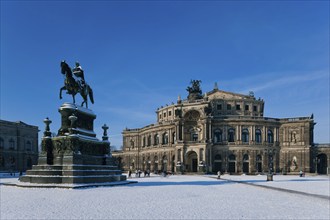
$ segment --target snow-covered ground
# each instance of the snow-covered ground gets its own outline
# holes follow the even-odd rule
[[[330,200],[313,195],[329,196],[329,176],[308,176],[304,177],[275,175],[273,181],[266,182],[266,176],[237,176],[223,175],[219,181],[215,175],[177,175],[166,177],[154,176],[143,178],[131,178],[140,182],[139,183],[113,187],[97,187],[77,189],[43,188],[23,188],[0,185],[0,219],[329,219],[330,213]],[[253,185],[264,185],[278,188],[287,189],[308,193],[304,195],[260,187]],[[6,176],[2,176],[1,182],[14,182],[18,179]],[[254,184],[250,185],[225,180],[227,179]]]

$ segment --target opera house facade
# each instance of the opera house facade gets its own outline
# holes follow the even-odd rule
[[[166,171],[175,173],[192,172],[199,172],[204,173],[220,171],[224,173],[239,174],[251,174],[271,172],[282,173],[298,173],[299,171],[308,172],[328,173],[330,150],[329,145],[321,146],[315,145],[313,139],[314,124],[313,116],[286,118],[270,118],[264,116],[264,100],[255,98],[253,92],[247,95],[219,90],[216,83],[212,91],[202,94],[199,80],[193,80],[187,89],[188,93],[187,99],[183,100],[179,97],[176,103],[158,108],[156,112],[157,122],[141,128],[133,129],[126,128],[123,132],[123,149],[119,151],[114,151],[113,155],[124,170],[148,170],[155,173]]]

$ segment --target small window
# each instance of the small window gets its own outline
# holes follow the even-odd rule
[[[162,119],[162,114],[159,114],[159,118]]]
[[[248,111],[249,109],[249,105],[245,105],[245,111]]]
[[[194,133],[192,136],[192,138],[193,140],[191,141],[198,141],[198,134]]]
[[[222,105],[220,104],[217,105],[217,110],[222,110]]]
[[[257,106],[253,106],[253,111],[257,111]]]
[[[165,119],[166,116],[166,112],[163,114]]]
[[[227,110],[231,110],[231,105],[229,104],[227,104]]]
[[[236,110],[240,110],[240,105],[236,105]]]
[[[171,116],[171,111],[170,112],[169,110],[168,115]]]

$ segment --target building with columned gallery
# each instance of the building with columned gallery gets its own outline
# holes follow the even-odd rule
[[[38,133],[39,131],[37,126],[29,125],[21,121],[13,122],[2,120],[0,120],[0,171],[26,171],[27,169],[31,169],[32,165],[37,164],[38,158]]]
[[[180,96],[175,104],[159,107],[156,112],[157,122],[141,128],[131,129],[126,128],[123,132],[123,149],[119,151],[114,151],[113,155],[124,170],[149,170],[156,173],[164,171],[173,172],[214,172],[221,171],[225,173],[239,174],[243,173],[250,174],[263,173],[271,171],[281,173],[313,172],[323,174],[329,173],[330,155],[330,144],[320,145],[314,144],[313,140],[314,124],[313,115],[304,117],[284,118],[270,118],[264,116],[264,100],[255,98],[253,92],[247,95],[219,90],[216,84],[213,90],[202,95],[199,80],[193,80],[187,90],[189,94],[187,100],[181,100]]]

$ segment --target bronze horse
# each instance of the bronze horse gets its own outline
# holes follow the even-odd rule
[[[88,84],[85,84],[81,86],[80,85],[75,79],[73,76],[72,71],[68,64],[64,61],[62,61],[61,64],[61,73],[66,76],[65,77],[64,85],[60,90],[60,99],[62,99],[62,92],[63,90],[67,90],[67,94],[68,94],[72,95],[73,101],[74,104],[75,102],[75,95],[78,93],[82,96],[83,100],[81,104],[82,107],[85,103],[86,104],[86,108],[88,108],[88,104],[87,100],[89,95],[91,103],[94,104],[93,93],[92,89],[91,88]]]

